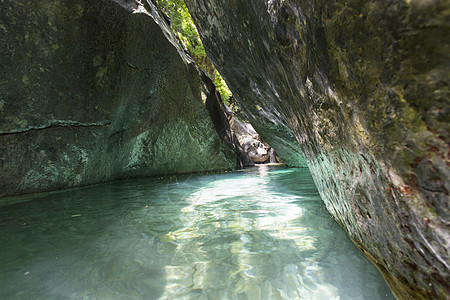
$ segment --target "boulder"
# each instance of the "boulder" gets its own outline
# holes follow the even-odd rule
[[[249,123],[240,121],[233,116],[230,121],[231,125],[231,129],[236,136],[238,141],[242,148],[244,153],[255,163],[271,163],[277,162],[277,158],[276,154],[272,148],[266,143],[262,140],[258,133],[254,130],[253,126]]]
[[[269,149],[265,147],[263,143],[258,140],[253,138],[249,136],[247,136],[241,139],[240,143],[253,162],[258,163],[264,163],[270,159],[269,150]]]

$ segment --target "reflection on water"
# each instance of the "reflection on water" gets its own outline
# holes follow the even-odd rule
[[[16,204],[0,207],[0,299],[281,299],[393,299],[391,293],[378,272],[350,241],[325,210],[308,171],[304,169],[270,168],[265,165],[238,172],[204,176],[190,176],[120,182],[81,189],[16,198]]]

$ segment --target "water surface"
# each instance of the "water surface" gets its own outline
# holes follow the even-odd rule
[[[391,292],[376,269],[359,251],[325,210],[308,170],[262,166],[237,172],[212,175],[197,175],[124,181],[84,188],[15,198],[16,203],[0,207],[0,299],[378,299],[393,299]]]

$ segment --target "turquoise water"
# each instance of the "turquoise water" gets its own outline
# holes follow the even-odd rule
[[[295,169],[262,166],[237,172],[212,175],[175,176],[166,178],[125,181],[72,190],[36,195],[12,199],[17,203],[0,207],[0,299],[393,299],[392,294],[379,273],[351,242],[326,211],[307,169]],[[0,203],[12,200],[0,199]]]

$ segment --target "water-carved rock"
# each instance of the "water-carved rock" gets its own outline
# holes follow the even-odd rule
[[[450,22],[448,16],[450,1],[314,1],[272,0],[268,1],[226,0],[220,1],[186,0],[200,33],[208,55],[225,79],[256,130],[277,152],[284,161],[291,165],[302,162],[303,153],[327,208],[352,239],[379,268],[398,298],[411,299],[444,298],[450,294],[449,245],[449,193],[450,189],[449,116]]]
[[[0,196],[46,191],[90,184],[125,178],[233,168],[235,164],[234,152],[219,139],[202,100],[209,93],[204,88],[198,71],[171,35],[167,26],[158,21],[158,14],[131,1],[66,1],[49,0],[25,3],[7,0],[0,3]]]

